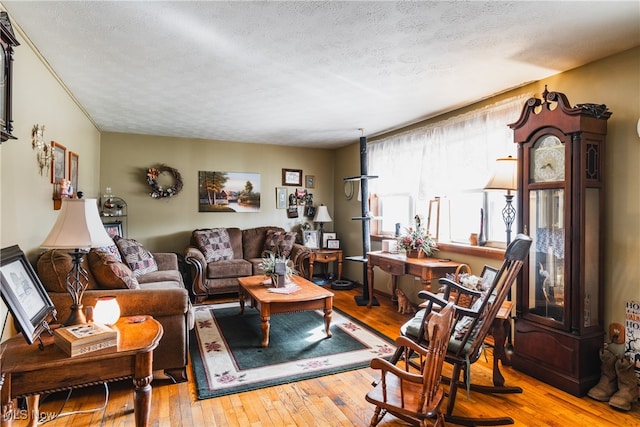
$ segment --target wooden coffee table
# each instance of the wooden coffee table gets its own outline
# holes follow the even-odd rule
[[[267,278],[263,275],[238,278],[240,289],[239,293],[240,305],[240,314],[244,314],[245,301],[249,299],[250,305],[259,310],[261,319],[261,327],[263,335],[261,346],[266,348],[269,343],[270,319],[271,314],[289,313],[299,311],[324,309],[324,316],[325,330],[328,337],[332,336],[330,329],[333,305],[333,293],[299,276],[292,276],[292,280],[300,289],[292,294],[282,294],[270,292],[263,283]]]
[[[28,345],[22,336],[15,336],[3,343],[4,349],[1,368],[5,378],[2,388],[2,426],[9,425],[19,412],[13,408],[13,399],[17,397],[28,397],[32,414],[38,414],[39,395],[64,390],[77,388],[129,378],[133,378],[135,425],[140,427],[148,425],[151,406],[151,388],[153,351],[157,346],[163,334],[162,325],[150,316],[122,317],[114,326],[119,330],[118,347],[117,352],[102,354],[90,354],[73,357],[68,356],[54,344],[54,337],[45,333],[42,337],[45,350],[40,351],[37,345]],[[36,420],[32,419],[30,425],[35,425]]]

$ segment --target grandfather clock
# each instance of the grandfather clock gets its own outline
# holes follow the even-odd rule
[[[612,115],[605,105],[581,104],[571,107],[566,96],[558,92],[548,92],[546,86],[541,99],[532,98],[527,101],[517,122],[509,125],[514,131],[514,142],[518,144],[519,195],[518,213],[521,230],[532,237],[533,241],[527,263],[523,266],[517,288],[513,367],[576,396],[582,396],[598,381],[600,374],[598,351],[604,343],[603,312],[604,198],[604,154],[607,119]]]

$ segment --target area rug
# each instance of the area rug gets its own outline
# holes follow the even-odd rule
[[[271,315],[269,347],[260,348],[262,336],[259,312],[248,306],[240,316],[238,302],[212,305],[195,306],[195,325],[190,345],[192,365],[199,399],[205,399],[297,381],[366,367],[374,357],[390,357],[396,349],[392,341],[365,326],[335,308],[332,314],[331,328],[332,338],[325,336],[323,311],[310,311]]]

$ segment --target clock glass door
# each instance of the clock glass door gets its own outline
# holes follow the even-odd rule
[[[564,189],[537,189],[529,193],[530,229],[534,241],[529,258],[529,268],[528,313],[562,324],[565,322],[565,232],[564,217],[565,213],[564,198]]]

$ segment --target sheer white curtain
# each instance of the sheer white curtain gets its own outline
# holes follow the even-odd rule
[[[528,96],[524,95],[493,104],[446,120],[407,131],[370,143],[368,147],[369,174],[379,176],[379,179],[370,181],[369,193],[381,196],[403,193],[410,193],[418,205],[424,206],[428,200],[438,196],[442,197],[457,195],[468,192],[481,192],[492,173],[496,158],[512,155],[516,157],[516,144],[514,144],[512,131],[507,125],[517,120]]]

